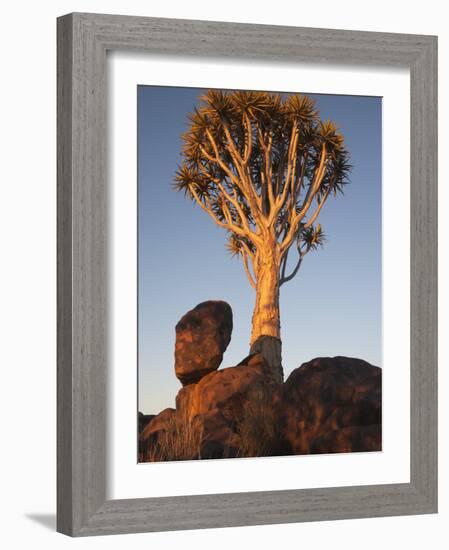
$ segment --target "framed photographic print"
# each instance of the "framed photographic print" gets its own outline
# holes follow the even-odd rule
[[[292,522],[437,512],[436,225],[436,37],[160,19],[91,14],[71,14],[58,19],[58,531],[74,536]]]

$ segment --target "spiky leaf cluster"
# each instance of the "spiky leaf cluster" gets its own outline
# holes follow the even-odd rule
[[[304,246],[304,250],[307,254],[310,250],[315,250],[324,244],[326,237],[322,229],[320,223],[315,227],[313,225],[307,228],[302,229],[299,234],[297,244],[300,247]]]

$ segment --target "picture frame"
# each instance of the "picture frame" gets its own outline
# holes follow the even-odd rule
[[[433,513],[437,512],[437,37],[431,36],[137,17],[75,13],[58,18],[58,280],[57,531],[72,536],[79,536],[222,527]],[[390,484],[111,500],[107,499],[106,453],[108,341],[108,198],[106,151],[106,51],[125,50],[150,53],[235,59],[240,57],[276,61],[298,61],[406,67],[410,70],[411,133],[410,137],[411,247],[411,306],[410,482]]]

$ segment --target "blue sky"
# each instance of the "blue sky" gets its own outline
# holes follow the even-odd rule
[[[232,306],[234,318],[234,330],[221,367],[233,366],[248,354],[254,293],[247,280],[241,262],[225,251],[226,232],[216,226],[206,213],[172,188],[173,177],[181,158],[181,135],[187,128],[187,116],[197,102],[202,89],[138,86],[138,107],[139,283],[138,287],[139,341],[139,410],[149,414],[174,406],[176,395],[181,386],[174,373],[175,325],[181,316],[200,302],[211,299],[223,299]],[[335,121],[343,133],[353,166],[351,181],[344,194],[327,200],[319,219],[327,238],[325,246],[307,256],[297,276],[282,287],[280,300],[284,377],[295,368],[314,357],[343,355],[361,358],[381,367],[381,97],[319,95],[299,90],[314,99],[322,118]]]

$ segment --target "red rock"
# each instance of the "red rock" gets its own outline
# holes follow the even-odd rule
[[[280,407],[280,429],[283,439],[282,445],[285,453],[299,454],[362,451],[381,451],[381,369],[361,360],[343,357],[334,358],[318,358],[304,364],[292,372],[284,385]]]
[[[184,460],[214,458],[365,451],[377,451],[381,449],[381,369],[361,360],[342,357],[315,359],[294,370],[283,385],[276,382],[276,373],[271,370],[260,353],[249,356],[238,365],[207,374],[196,383],[181,388],[176,398],[176,410],[166,409],[151,421],[142,432],[140,439],[140,456],[142,460]]]
[[[176,410],[172,408],[166,408],[153,418],[146,426],[140,434],[139,439],[139,461],[145,461],[145,457],[150,449],[155,447],[157,445],[160,438],[171,426],[175,420],[176,414]]]
[[[233,426],[219,409],[209,410],[206,414],[198,415],[196,418],[200,425],[202,430],[201,451],[201,459],[224,458],[232,458],[237,456],[241,443],[240,436],[234,431]]]
[[[278,386],[271,377],[271,373],[264,360],[260,354],[254,354],[247,357],[237,366],[225,368],[208,374],[196,384],[182,388],[178,393],[176,400],[177,410],[184,411],[191,417],[213,410],[218,409],[231,419],[236,416],[238,407],[240,407],[250,390],[254,391],[259,387],[269,387],[273,389]]]
[[[270,411],[274,411],[274,402],[281,386],[274,381],[272,370],[268,368],[261,354],[248,355],[238,366],[230,367],[208,374],[197,383],[182,388],[178,393],[176,400],[176,407],[179,414],[185,416],[198,419],[203,427],[202,452],[202,458],[217,458],[242,456],[242,440],[240,431],[248,432],[252,425],[262,424],[256,415],[263,415],[262,405]],[[251,448],[266,447],[264,442],[251,441]],[[247,406],[255,403],[261,406]]]
[[[138,416],[138,429],[139,435],[143,430],[155,416],[156,415],[146,415],[139,411]]]
[[[233,326],[232,309],[225,301],[207,301],[200,304],[183,316],[176,326],[175,361],[175,374],[184,386],[198,382],[205,375],[218,369],[222,361],[224,353],[230,341]]]

